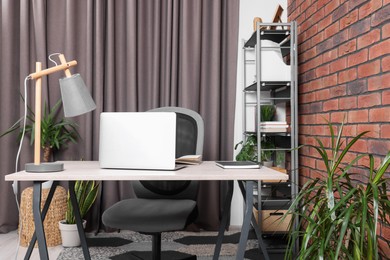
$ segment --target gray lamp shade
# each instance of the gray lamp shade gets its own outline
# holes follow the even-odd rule
[[[80,74],[75,74],[70,77],[62,78],[59,80],[65,117],[72,117],[80,115],[91,111],[95,109],[96,105],[87,89],[85,84]]]

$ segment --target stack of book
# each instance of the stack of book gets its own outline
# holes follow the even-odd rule
[[[286,121],[268,121],[266,122],[261,122],[260,124],[260,128],[261,132],[278,133],[288,132],[287,131],[287,130],[289,126]]]

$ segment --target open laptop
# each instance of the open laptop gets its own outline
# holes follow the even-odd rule
[[[176,114],[173,112],[102,112],[100,118],[100,133],[99,156],[100,168],[137,169],[160,170],[175,170],[176,129]]]

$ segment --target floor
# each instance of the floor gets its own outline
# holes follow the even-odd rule
[[[24,256],[28,248],[24,247],[19,247],[19,249],[16,257],[17,246],[18,240],[18,235],[16,231],[17,230],[4,234],[0,234],[0,259],[5,259],[9,260],[16,259],[14,260],[24,259]],[[49,258],[52,259],[57,259],[58,255],[59,255],[63,248],[61,245],[60,246],[52,247],[48,248]],[[33,260],[40,260],[39,255],[38,248],[37,248],[35,249],[34,249],[30,259]]]

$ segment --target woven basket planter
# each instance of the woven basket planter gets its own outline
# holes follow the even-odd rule
[[[44,224],[44,228],[47,245],[49,247],[60,245],[62,243],[58,223],[59,221],[64,219],[67,206],[67,194],[66,189],[60,186],[57,186],[43,224]],[[21,195],[20,211],[19,218],[19,233],[21,224],[22,228],[20,236],[20,242],[21,246],[26,247],[29,245],[32,236],[35,230],[35,227],[33,217],[33,211],[32,207],[33,203],[33,188],[29,187],[24,190]],[[42,189],[41,208],[43,208],[45,202],[49,192],[49,189]],[[37,242],[34,246],[37,247]]]

